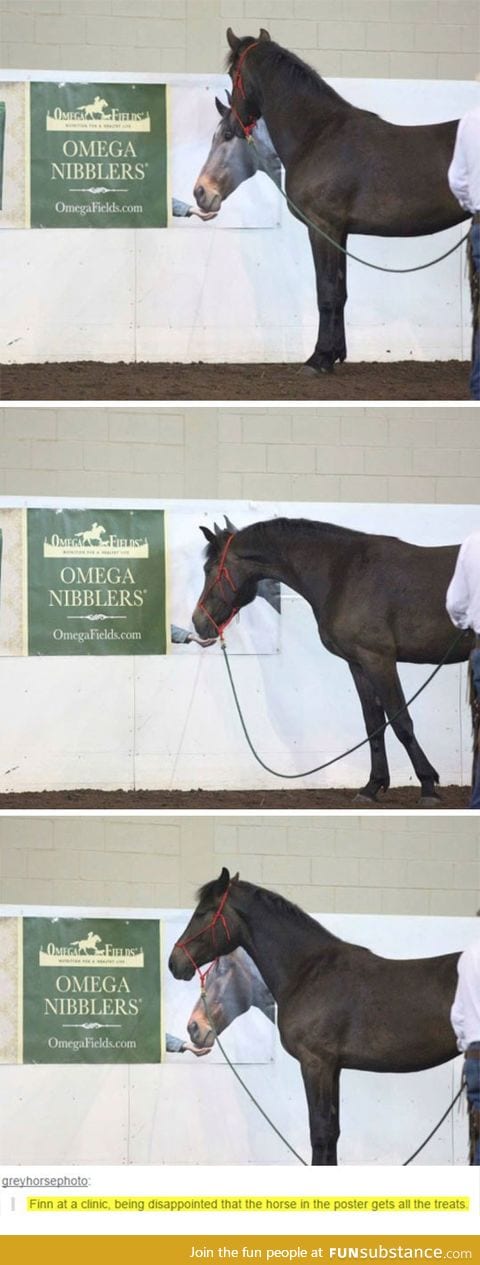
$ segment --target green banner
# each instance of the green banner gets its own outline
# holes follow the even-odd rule
[[[32,918],[23,919],[23,1062],[31,1063],[152,1063],[161,1061],[160,943],[160,925],[158,921],[99,918]]]
[[[164,510],[93,509],[31,509],[27,510],[28,654],[54,655],[77,654],[164,654],[167,647],[166,622],[165,541]]]
[[[167,223],[167,153],[166,88],[164,84],[60,83],[31,83],[31,227],[165,227]]]

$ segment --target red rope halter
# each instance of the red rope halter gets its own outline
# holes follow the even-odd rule
[[[261,42],[257,40],[249,45],[244,50],[239,59],[234,80],[231,106],[231,110],[241,127],[247,141],[251,141],[251,134],[255,127],[258,120],[254,118],[251,114],[247,123],[245,124],[238,113],[233,103],[233,95],[237,89],[244,100],[246,100],[246,93],[242,73],[242,65],[248,53]]]
[[[200,981],[202,992],[204,989],[206,979],[212,967],[216,965],[218,961],[218,954],[212,961],[205,972],[201,971],[194,958],[187,947],[188,944],[198,939],[210,930],[212,937],[212,945],[215,951],[215,946],[216,924],[220,921],[224,929],[228,942],[232,939],[225,916],[223,911],[230,892],[231,882],[230,881],[223,895],[218,908],[210,922],[194,935],[181,942],[177,942],[176,947],[182,949],[198,974]]]
[[[217,584],[220,585],[223,600],[226,601],[224,586],[224,579],[227,581],[233,593],[238,591],[230,572],[226,564],[226,557],[235,533],[232,533],[227,540],[221,555],[217,572],[212,582],[206,590],[204,596],[204,600],[197,603],[198,608],[203,612],[213,625],[219,637],[222,638],[224,630],[231,622],[237,613],[239,608],[233,608],[227,619],[220,624],[217,623],[205,606],[205,601]]]

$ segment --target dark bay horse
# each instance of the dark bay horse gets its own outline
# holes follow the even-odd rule
[[[275,1002],[257,967],[245,950],[240,947],[227,956],[221,958],[214,964],[205,981],[205,987],[208,1009],[208,1014],[203,995],[200,994],[191,1013],[187,1027],[191,1039],[198,1048],[211,1048],[216,1040],[211,1026],[209,1016],[212,1018],[216,1034],[221,1035],[240,1015],[245,1013],[252,1007],[258,1008],[271,1022],[275,1023]]]
[[[458,224],[468,216],[449,189],[447,174],[453,151],[458,121],[418,126],[398,126],[347,102],[308,65],[270,39],[269,33],[262,28],[257,39],[252,36],[237,38],[229,27],[227,36],[229,46],[228,69],[233,81],[232,102],[228,131],[241,137],[261,116],[286,172],[286,190],[292,213],[304,223],[304,216],[345,249],[350,233],[388,237],[404,237],[432,234]],[[346,256],[311,227],[307,227],[315,266],[319,318],[319,332],[316,347],[304,370],[325,373],[347,357],[343,314],[346,301]]]
[[[194,195],[198,206],[203,210],[218,211],[222,202],[231,195],[240,184],[251,178],[260,171],[270,176],[276,185],[281,189],[282,179],[282,169],[280,160],[275,151],[263,119],[259,120],[255,128],[255,144],[247,145],[243,137],[237,136],[232,128],[229,106],[224,104],[215,96],[216,108],[221,117],[221,121],[215,130],[208,155],[195,184]]]
[[[231,534],[228,529],[219,534],[200,527],[207,540],[204,588],[193,613],[193,623],[200,637],[212,636],[233,614],[256,598],[258,581],[268,578],[279,580],[304,597],[313,610],[322,644],[332,653],[347,661],[359,696],[367,734],[377,734],[370,742],[371,768],[369,781],[358,794],[373,801],[380,789],[388,790],[389,776],[383,728],[386,718],[392,721],[393,731],[405,748],[421,785],[421,805],[426,807],[439,801],[434,788],[440,777],[417,742],[408,710],[401,710],[405,702],[396,663],[438,664],[453,644],[456,634],[445,609],[446,591],[455,567],[459,546],[420,547],[389,536],[371,534],[311,520],[282,518],[259,522]],[[474,642],[468,631],[452,651],[448,662],[457,663],[467,659]]]
[[[279,1032],[284,1048],[300,1063],[308,1104],[313,1165],[335,1165],[339,1129],[339,1079],[342,1068],[366,1071],[403,1073],[424,1070],[454,1058],[458,1052],[449,1016],[456,989],[458,953],[420,959],[385,959],[362,947],[341,940],[292,903],[273,892],[230,876],[224,867],[219,878],[201,888],[197,907],[183,935],[173,948],[168,964],[176,980],[191,980],[195,969],[242,946],[254,961],[277,1003]]]

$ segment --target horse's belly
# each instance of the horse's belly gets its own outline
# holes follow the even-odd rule
[[[434,234],[460,223],[465,217],[458,206],[457,212],[453,206],[450,213],[434,214],[426,208],[415,214],[407,214],[404,207],[399,208],[394,212],[386,211],[379,208],[378,213],[363,214],[356,212],[349,224],[349,233],[371,236],[392,237],[415,237]]]

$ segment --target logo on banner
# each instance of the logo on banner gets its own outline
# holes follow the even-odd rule
[[[38,956],[38,965],[43,967],[74,966],[78,965],[99,966],[104,968],[119,967],[144,968],[144,952],[142,947],[122,946],[115,946],[102,938],[99,934],[90,929],[85,936],[62,945],[57,945],[51,940],[45,949],[40,945]]]
[[[109,106],[109,101],[97,94],[92,101],[82,104],[71,110],[63,110],[58,106],[46,113],[46,130],[54,132],[92,132],[113,131],[150,133],[151,129],[151,118],[148,111],[138,113],[120,110]]]
[[[104,557],[119,558],[123,557],[136,558],[149,558],[149,546],[147,537],[139,538],[123,538],[113,533],[107,534],[106,528],[95,520],[89,528],[75,532],[70,536],[63,537],[56,533],[44,538],[43,551],[43,558],[86,557],[93,552],[96,557]]]

